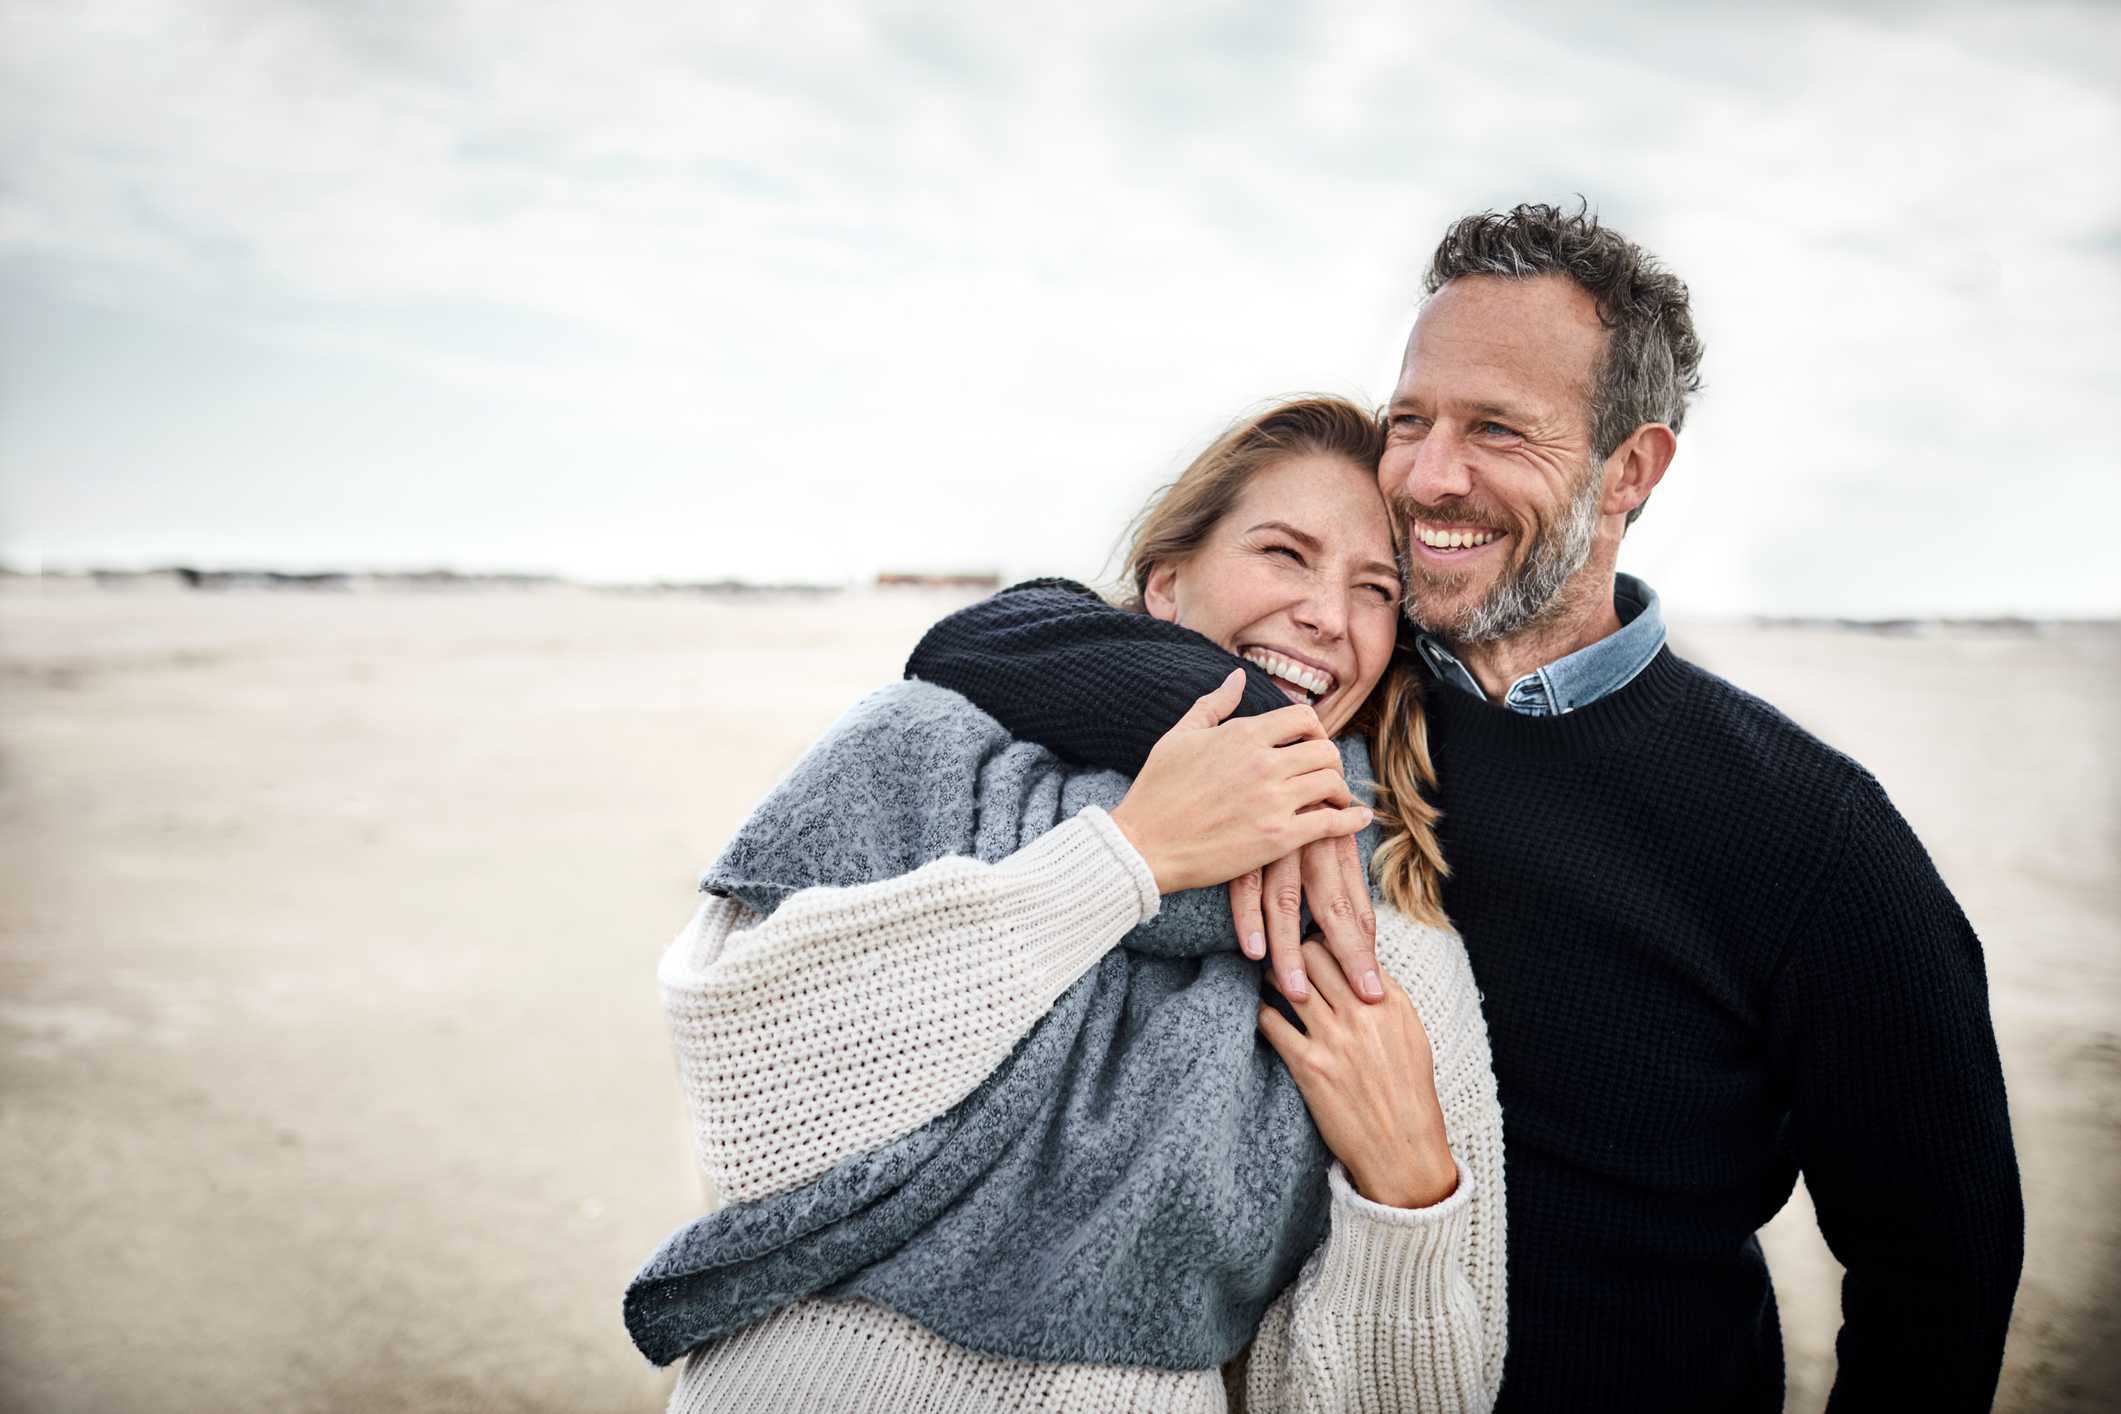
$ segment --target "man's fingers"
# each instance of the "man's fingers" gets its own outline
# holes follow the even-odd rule
[[[1367,887],[1358,873],[1351,886],[1343,861],[1343,839],[1327,839],[1310,844],[1301,851],[1303,887],[1314,923],[1324,936],[1326,948],[1358,992],[1368,1000],[1382,1000],[1382,990],[1375,981],[1374,935],[1365,931],[1363,915],[1368,903]]]
[[[1180,719],[1174,728],[1198,729],[1212,727],[1222,722],[1236,707],[1241,700],[1246,676],[1242,669],[1233,669],[1217,688],[1198,698]]]
[[[1357,923],[1361,933],[1363,955],[1359,960],[1346,953],[1338,954],[1358,994],[1371,1001],[1382,1001],[1386,995],[1383,981],[1375,960],[1376,918],[1359,846],[1354,836],[1342,836],[1333,841],[1333,849],[1355,909]]]
[[[1310,993],[1301,962],[1300,947],[1300,913],[1302,894],[1299,855],[1291,854],[1268,864],[1263,872],[1263,894],[1270,971],[1279,989],[1293,1001],[1307,999]]]
[[[1376,932],[1376,920],[1361,846],[1354,836],[1341,836],[1336,845],[1336,853],[1353,896],[1357,902],[1362,926],[1366,935],[1374,939]]]
[[[1254,960],[1262,959],[1266,953],[1266,937],[1261,903],[1262,895],[1262,873],[1255,869],[1239,876],[1229,882],[1228,891],[1234,929],[1244,955]]]

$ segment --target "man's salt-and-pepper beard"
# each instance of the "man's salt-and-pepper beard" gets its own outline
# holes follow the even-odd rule
[[[1537,625],[1562,607],[1561,590],[1587,561],[1598,520],[1603,488],[1599,464],[1588,462],[1561,515],[1553,523],[1540,525],[1520,564],[1505,573],[1481,600],[1454,620],[1440,621],[1423,613],[1424,583],[1451,588],[1464,572],[1423,566],[1413,555],[1410,544],[1399,550],[1406,617],[1419,627],[1454,643],[1493,642]],[[1462,504],[1437,508],[1423,507],[1402,492],[1390,497],[1392,511],[1405,536],[1411,538],[1415,518],[1432,525],[1493,526]]]

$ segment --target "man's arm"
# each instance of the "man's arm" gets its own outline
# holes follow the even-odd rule
[[[909,658],[905,675],[957,691],[987,712],[1018,739],[1036,742],[1065,759],[1136,775],[1161,735],[1235,667],[1243,668],[1247,682],[1232,717],[1261,715],[1290,705],[1268,675],[1193,631],[1148,615],[1113,608],[1086,586],[1063,578],[1021,583],[944,618],[930,629]],[[1233,927],[1246,956],[1268,960],[1282,989],[1295,996],[1308,990],[1298,950],[1303,930],[1300,903],[1307,902],[1334,955],[1368,1001],[1383,999],[1375,974],[1374,915],[1360,866],[1344,846],[1324,842],[1231,882]]]
[[[1771,1042],[1791,1088],[1791,1139],[1828,1245],[1846,1269],[1836,1385],[1828,1409],[1906,1408],[1986,1410],[1992,1401],[2023,1256],[2024,1213],[1980,943],[1916,837],[1871,777],[1862,775],[1843,804],[1835,848],[1806,908],[1775,983]]]
[[[743,1201],[800,1187],[849,1157],[915,1130],[970,1094],[1079,978],[1141,921],[1161,911],[1163,895],[1214,884],[1256,860],[1367,824],[1367,811],[1303,808],[1344,787],[1337,752],[1323,740],[1276,745],[1288,717],[1221,723],[1238,694],[1235,673],[1184,713],[1111,813],[1092,804],[995,864],[953,854],[889,879],[796,888],[765,918],[735,897],[711,896],[665,951],[658,972],[703,1169],[724,1200]],[[759,813],[800,813],[799,793],[778,789]]]
[[[951,689],[971,700],[1002,724],[1013,737],[1038,743],[1068,760],[1137,775],[1156,741],[1203,695],[1211,691],[1237,666],[1246,669],[1246,689],[1232,716],[1260,715],[1290,705],[1263,670],[1231,655],[1200,634],[1148,615],[1115,609],[1086,587],[1066,579],[1042,579],[1011,587],[938,621],[924,636],[907,662],[906,675]]]

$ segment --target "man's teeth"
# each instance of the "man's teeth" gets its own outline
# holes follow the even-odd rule
[[[1322,696],[1331,690],[1334,680],[1331,676],[1263,649],[1247,649],[1243,656],[1272,675],[1292,683],[1312,694]]]
[[[1433,548],[1443,549],[1473,547],[1489,543],[1501,535],[1500,531],[1465,529],[1453,530],[1439,529],[1417,526],[1415,534],[1423,543]]]

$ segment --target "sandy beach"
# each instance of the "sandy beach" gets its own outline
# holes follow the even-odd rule
[[[919,590],[754,598],[622,594],[554,586],[436,592],[224,592],[12,578],[0,586],[0,1203],[8,1256],[0,1281],[0,1408],[38,1411],[413,1410],[657,1411],[669,1384],[625,1340],[618,1296],[637,1263],[700,1203],[654,982],[655,957],[687,915],[695,875],[750,804],[832,716],[897,670],[922,627],[970,595]],[[1775,704],[1873,769],[1923,838],[1984,939],[2029,1209],[2028,1255],[1998,1409],[2095,1411],[2121,1394],[2121,715],[2121,627],[1927,627],[1893,634],[1679,620],[1675,647]],[[1819,1409],[1830,1378],[1839,1276],[1800,1197],[1767,1231],[1790,1355],[1791,1410]]]

